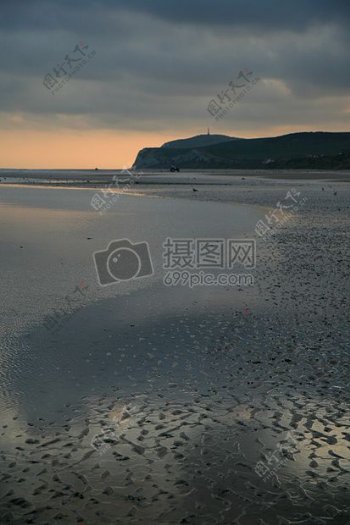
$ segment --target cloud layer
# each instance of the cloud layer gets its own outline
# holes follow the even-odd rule
[[[63,0],[13,0],[3,6],[0,21],[0,120],[2,129],[54,129],[64,128],[129,130],[155,132],[195,129],[204,130],[208,126],[240,136],[260,135],[278,130],[313,129],[349,129],[350,99],[348,90],[350,83],[349,51],[350,3],[345,0],[221,0],[214,2],[210,0],[78,0],[73,3]],[[225,90],[241,69],[248,69],[263,80],[217,124],[207,111],[209,101]],[[97,54],[53,95],[43,84],[44,77],[62,64],[78,43],[83,41]]]

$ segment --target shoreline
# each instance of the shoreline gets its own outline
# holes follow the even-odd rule
[[[350,171],[312,170],[188,170],[175,174],[164,171],[151,171],[128,171],[128,177],[138,177],[132,183],[133,185],[151,187],[158,186],[179,186],[183,185],[208,186],[229,186],[240,180],[264,180],[273,182],[284,181],[306,182],[311,181],[322,181],[326,183],[333,183],[350,182]],[[71,187],[102,188],[115,182],[115,176],[122,182],[126,175],[119,170],[101,170],[97,172],[88,170],[26,170],[25,177],[22,170],[0,170],[0,187],[7,184],[37,186]]]

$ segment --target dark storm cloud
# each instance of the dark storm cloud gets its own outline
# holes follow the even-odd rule
[[[71,27],[79,20],[82,27],[89,27],[102,21],[108,24],[103,15],[123,9],[132,12],[142,12],[175,23],[179,22],[193,24],[241,26],[257,28],[261,30],[282,29],[299,30],[313,24],[324,23],[344,23],[349,21],[350,15],[350,4],[348,0],[296,0],[292,1],[269,0],[204,0],[88,0],[36,0],[13,0],[2,8],[2,15],[0,22],[3,27],[26,27],[30,26],[51,28],[58,27]],[[95,19],[90,18],[91,13],[95,13]]]
[[[109,1],[104,5],[118,5],[126,8],[145,12],[170,21],[198,24],[214,24],[253,27],[279,30],[283,28],[299,30],[311,24],[334,21],[343,23],[345,17],[349,21],[350,13],[350,4],[348,0],[296,0],[292,2],[279,0],[221,0],[217,1],[209,0],[153,0],[149,1],[139,0],[118,0],[117,2]],[[94,1],[88,3],[94,6]]]
[[[272,89],[277,100],[282,93],[278,116],[269,119],[283,123],[294,122],[296,108],[302,108],[301,123],[309,121],[317,126],[321,118],[329,118],[333,108],[335,117],[344,119],[341,103],[335,101],[337,97],[345,101],[350,81],[349,52],[350,0],[297,0],[293,2],[277,0],[207,0],[75,0],[13,0],[1,7],[0,26],[0,112],[25,113],[48,119],[59,115],[84,117],[87,123],[100,126],[160,129],[164,126],[207,122],[207,102],[231,81],[241,68],[250,68],[266,81],[250,98],[250,106],[243,104],[234,114],[243,127],[255,117],[258,124],[276,111],[276,101],[266,96],[266,90]],[[53,97],[42,85],[43,76],[51,71],[81,39],[97,51],[97,56],[80,71]]]

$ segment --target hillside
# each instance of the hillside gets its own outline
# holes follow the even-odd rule
[[[271,138],[243,139],[228,137],[224,135],[202,135],[165,144],[159,148],[144,148],[138,154],[134,165],[136,169],[169,169],[170,165],[175,165],[181,169],[259,169],[263,168],[274,169],[350,169],[350,133],[344,132],[300,132]],[[204,137],[214,137],[213,143],[203,144]]]
[[[214,134],[203,134],[184,139],[180,139],[169,142],[163,144],[162,148],[183,149],[192,148],[205,147],[219,144],[220,143],[224,143],[236,140],[235,138],[224,135]]]

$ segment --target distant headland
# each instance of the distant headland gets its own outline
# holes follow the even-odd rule
[[[300,132],[275,137],[247,139],[217,134],[210,134],[209,129],[207,133],[188,138],[180,139],[168,142],[157,148],[144,148],[138,153],[134,165],[135,169],[168,169],[172,166],[182,169],[325,169],[337,170],[350,168],[350,132]]]

